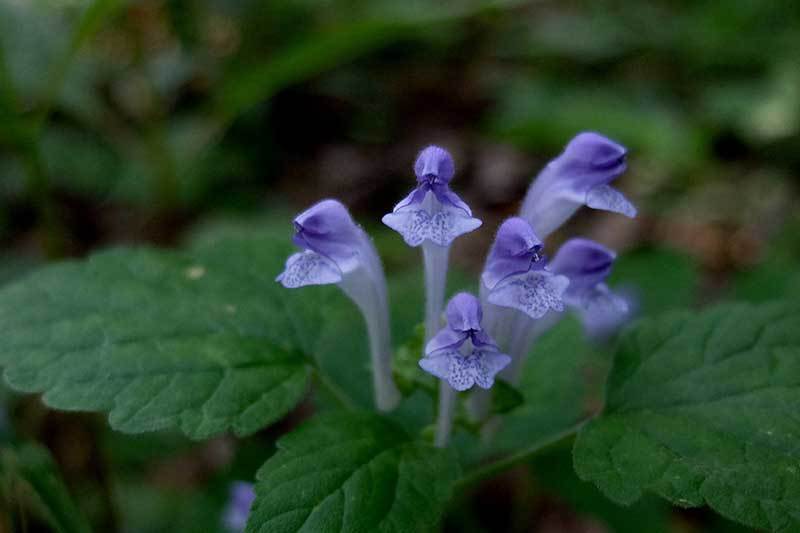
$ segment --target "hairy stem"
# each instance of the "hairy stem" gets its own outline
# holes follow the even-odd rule
[[[437,333],[440,328],[443,309],[448,261],[449,247],[442,247],[427,241],[422,244],[425,278],[426,299],[425,322],[425,337],[426,343]],[[442,381],[439,388],[438,411],[436,426],[435,446],[444,448],[448,443],[453,424],[454,406],[456,399],[456,393],[446,382]]]
[[[382,411],[388,411],[394,408],[400,400],[400,394],[393,380],[391,361],[392,356],[389,319],[387,303],[381,291],[367,271],[356,271],[345,276],[338,286],[354,301],[361,311],[365,321],[368,335],[372,367],[373,385],[376,407]]]
[[[422,246],[424,265],[426,298],[425,321],[425,334],[426,342],[432,338],[440,329],[442,312],[444,305],[444,301],[448,262],[449,248],[440,246],[426,241]]]

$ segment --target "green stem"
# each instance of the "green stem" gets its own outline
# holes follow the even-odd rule
[[[356,406],[352,399],[336,384],[321,372],[317,369],[315,369],[315,375],[320,384],[330,395],[334,397],[343,409],[351,411],[356,409]]]
[[[526,448],[502,458],[479,467],[465,475],[455,483],[456,489],[462,489],[473,484],[492,477],[509,468],[517,464],[526,460],[546,448],[560,441],[577,433],[588,421],[587,419],[563,431],[541,440]]]

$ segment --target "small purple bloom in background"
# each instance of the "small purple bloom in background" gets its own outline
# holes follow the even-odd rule
[[[563,153],[549,163],[534,180],[526,195],[520,215],[527,220],[539,236],[544,239],[573,215],[578,208],[582,206],[619,213],[631,218],[636,217],[636,208],[617,190],[609,185],[626,170],[626,148],[599,134],[591,132],[585,132],[577,135],[568,143]]]
[[[495,375],[509,364],[511,359],[508,355],[500,353],[495,341],[481,328],[482,312],[479,301],[473,296],[467,293],[459,293],[450,300],[446,308],[447,325],[427,343],[424,356],[419,363],[423,369],[434,376],[447,381],[452,388],[458,391],[468,390],[474,385],[487,389],[493,385]]]
[[[519,217],[514,217],[505,221],[500,228],[486,262],[482,280],[486,292],[485,297],[488,302],[503,307],[518,309],[534,319],[542,318],[549,310],[563,311],[562,296],[570,282],[566,276],[554,274],[546,266],[546,261],[542,253],[543,245],[527,221]]]
[[[413,167],[417,178],[417,187],[405,198],[396,205],[392,212],[384,216],[382,222],[402,235],[408,246],[418,246],[424,242],[429,241],[439,246],[449,246],[455,238],[478,228],[481,224],[480,220],[473,217],[470,209],[448,185],[454,174],[454,163],[449,153],[441,147],[429,146],[420,153]]]
[[[604,337],[614,332],[630,317],[630,307],[627,299],[611,291],[604,282],[610,273],[616,256],[615,252],[591,240],[575,237],[562,245],[549,265],[553,271],[569,278],[570,284],[564,295],[564,302],[579,313],[588,335],[595,338]]]
[[[231,484],[228,502],[224,511],[223,520],[223,526],[229,531],[233,533],[244,532],[252,504],[255,498],[255,493],[253,484],[244,482],[238,481]]]
[[[391,368],[391,347],[389,313],[386,283],[380,259],[369,237],[353,220],[345,206],[336,200],[328,199],[319,202],[299,215],[294,220],[295,233],[293,243],[304,250],[294,254],[287,259],[284,271],[275,278],[286,288],[296,288],[312,285],[337,284],[361,311],[367,326],[372,364],[374,393],[377,407],[382,410],[390,410],[400,401],[400,395],[394,383]]]

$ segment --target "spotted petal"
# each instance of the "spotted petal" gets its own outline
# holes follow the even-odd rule
[[[287,259],[284,272],[277,276],[276,281],[280,282],[284,287],[291,288],[313,285],[335,284],[342,280],[342,273],[335,263],[324,256],[310,250],[306,250],[292,255]]]
[[[477,365],[475,379],[475,383],[480,387],[486,389],[491,388],[494,383],[494,379],[495,375],[506,367],[512,361],[508,355],[492,351],[480,351],[475,350],[472,357],[477,357]]]
[[[539,319],[549,311],[563,311],[563,305],[562,296],[569,284],[568,278],[543,270],[531,271],[520,275],[509,277],[489,292],[488,301],[496,305],[518,309],[534,319]]]
[[[446,380],[448,379],[451,371],[451,358],[461,356],[457,350],[441,350],[430,355],[424,357],[418,362],[421,368],[435,377]]]
[[[382,220],[385,224],[401,234],[408,246],[420,246],[426,239],[440,246],[449,246],[455,238],[478,228],[483,223],[478,219],[467,215],[465,211],[448,205],[440,205],[441,209],[433,213],[417,205],[412,205],[384,216]]]
[[[586,205],[591,208],[618,213],[630,218],[634,218],[637,213],[635,206],[620,192],[609,185],[600,185],[594,187],[588,191],[586,198]]]
[[[493,385],[495,375],[510,363],[511,358],[507,355],[492,351],[474,350],[470,355],[464,356],[454,350],[443,350],[421,359],[419,363],[422,368],[433,375],[448,382],[452,388],[458,391],[464,391],[469,389],[474,385],[487,389]]]

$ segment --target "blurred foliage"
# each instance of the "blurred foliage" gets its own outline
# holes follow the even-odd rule
[[[631,148],[631,165],[621,186],[642,209],[636,223],[580,215],[566,232],[578,229],[621,250],[611,284],[636,296],[641,316],[729,297],[758,301],[800,292],[797,177],[800,170],[800,3],[792,0],[666,1],[557,1],[307,0],[0,0],[0,284],[15,279],[48,258],[83,254],[102,246],[133,242],[199,244],[242,233],[288,237],[290,214],[322,196],[340,196],[374,238],[389,273],[395,346],[412,345],[423,302],[419,255],[375,222],[412,186],[411,160],[421,145],[434,141],[451,147],[458,162],[457,188],[485,221],[483,234],[456,246],[449,290],[472,289],[494,226],[514,211],[531,177],[578,130],[597,129]],[[271,452],[275,436],[330,400],[323,391],[274,428],[234,444],[222,438],[205,448],[176,435],[120,436],[67,414],[49,420],[34,401],[0,394],[0,422],[54,447],[81,429],[89,434],[77,456],[103,451],[84,463],[62,452],[52,454],[63,469],[68,489],[105,513],[89,508],[89,519],[104,515],[120,531],[207,531],[216,527],[230,479],[247,479]],[[533,437],[599,408],[609,356],[586,345],[575,322],[566,322],[541,339],[520,390],[530,403],[513,410],[500,435],[499,449]],[[583,530],[582,515],[612,531],[627,531],[646,522],[649,531],[730,531],[712,521],[676,515],[650,499],[624,510],[600,498],[592,487],[577,481],[558,450],[532,464],[534,515],[520,518],[544,525],[565,509],[580,519],[555,522],[557,531]],[[319,362],[360,405],[368,404],[367,369],[325,357]],[[433,417],[433,400],[418,390],[395,415],[408,431],[418,431]],[[359,336],[331,335],[331,352],[364,350]],[[481,531],[481,523],[463,504],[451,514],[465,517],[460,531]],[[554,358],[569,345],[569,365]],[[350,318],[331,316],[332,329]],[[554,413],[552,405],[563,405],[570,413]]]
[[[55,464],[46,449],[34,444],[27,443],[18,446],[4,445],[0,448],[0,493],[3,503],[0,509],[5,508],[9,512],[0,521],[0,525],[15,530],[15,526],[23,531],[27,528],[26,508],[31,508],[38,514],[44,517],[54,530],[60,533],[85,533],[91,531],[88,521],[72,500]]]

